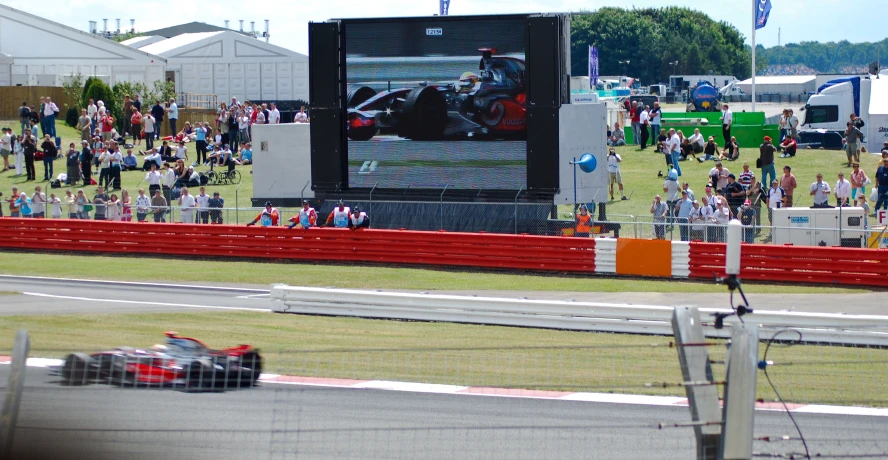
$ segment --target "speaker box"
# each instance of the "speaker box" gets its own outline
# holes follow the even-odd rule
[[[309,23],[309,101],[312,109],[319,108],[340,107],[340,45],[339,22],[325,22],[323,23]]]
[[[527,104],[531,107],[561,107],[561,71],[562,67],[561,58],[560,21],[558,17],[531,17],[526,19],[525,48],[525,54],[527,78]]]
[[[527,112],[527,183],[528,190],[546,193],[555,193],[560,186],[559,181],[559,109],[552,107],[528,107]]]
[[[345,129],[342,110],[338,108],[314,108],[311,113],[310,133],[311,137],[311,173],[313,190],[340,190],[347,187],[347,169]]]

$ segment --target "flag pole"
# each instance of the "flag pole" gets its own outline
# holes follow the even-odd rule
[[[756,112],[756,24],[756,16],[757,0],[751,0],[753,8],[752,9],[752,34],[751,38],[752,48],[751,60],[752,72],[752,83],[751,87],[752,107],[752,112]]]

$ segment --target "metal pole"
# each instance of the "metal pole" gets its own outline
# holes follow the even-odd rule
[[[372,210],[373,201],[372,200],[372,195],[378,185],[378,182],[376,182],[371,190],[369,194],[369,208],[368,212],[371,216],[373,215]],[[372,226],[372,221],[370,225]]]
[[[518,199],[520,195],[524,189],[524,186],[521,186],[514,199],[514,232],[517,236],[518,232]]]
[[[310,184],[310,180],[306,182],[306,183],[302,189],[301,192],[301,200],[300,205],[301,207],[303,201],[305,200],[304,197],[304,191],[308,186]]]
[[[705,341],[699,310],[694,307],[676,307],[673,313],[672,322],[682,374],[685,382],[713,382],[713,375],[707,347],[702,345]],[[718,423],[721,416],[716,385],[686,385],[685,388],[693,422],[698,423],[693,426],[697,443],[697,460],[717,460],[721,438],[721,427]]]
[[[576,166],[576,161],[577,161],[576,157],[573,157],[572,166],[573,164],[573,180],[574,202],[573,211],[575,215],[578,207],[577,204],[577,189]]]
[[[0,452],[3,458],[11,458],[11,453],[14,440],[15,430],[21,399],[26,370],[26,362],[29,350],[29,336],[27,330],[21,329],[17,331],[12,358],[10,373],[4,402],[0,419]]]
[[[236,224],[240,225],[239,224],[239,190],[241,186],[244,183],[240,183],[236,189],[235,194],[236,195],[235,200]]]
[[[752,32],[751,37],[752,51],[751,55],[752,75],[751,84],[752,106],[752,112],[756,112],[756,9],[757,0],[752,0]]]
[[[440,213],[440,227],[439,227],[442,231],[444,228],[444,222],[443,201],[443,197],[446,192],[446,191],[450,184],[446,184],[440,196],[440,207],[439,205]]]
[[[722,459],[727,460],[751,459],[752,455],[755,405],[756,399],[756,384],[758,368],[758,325],[750,322],[735,324],[733,328],[727,366],[727,375],[725,388],[722,437]]]

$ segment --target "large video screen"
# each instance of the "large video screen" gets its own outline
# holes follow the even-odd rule
[[[377,22],[345,22],[344,27],[346,48],[348,167],[350,187],[483,189],[516,190],[526,185],[526,114],[525,23],[523,19],[502,18],[478,19],[462,20],[381,20]]]

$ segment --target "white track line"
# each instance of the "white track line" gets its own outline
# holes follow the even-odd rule
[[[126,281],[93,280],[89,279],[79,279],[52,277],[28,276],[8,275],[0,274],[0,279],[5,278],[28,280],[48,281],[81,282],[87,282],[95,284],[124,285],[129,285],[149,287],[186,288],[206,290],[212,290],[234,292],[249,292],[260,293],[268,295],[270,291],[262,289],[224,287],[216,286],[194,285],[163,283],[150,283]]]
[[[115,303],[169,307],[193,308],[206,309],[235,310],[240,311],[271,312],[271,309],[265,309],[238,307],[215,306],[205,305],[171,303],[144,301],[121,300],[89,298],[83,297],[54,295],[41,293],[24,292],[21,294],[31,296],[51,298],[96,302]]]

